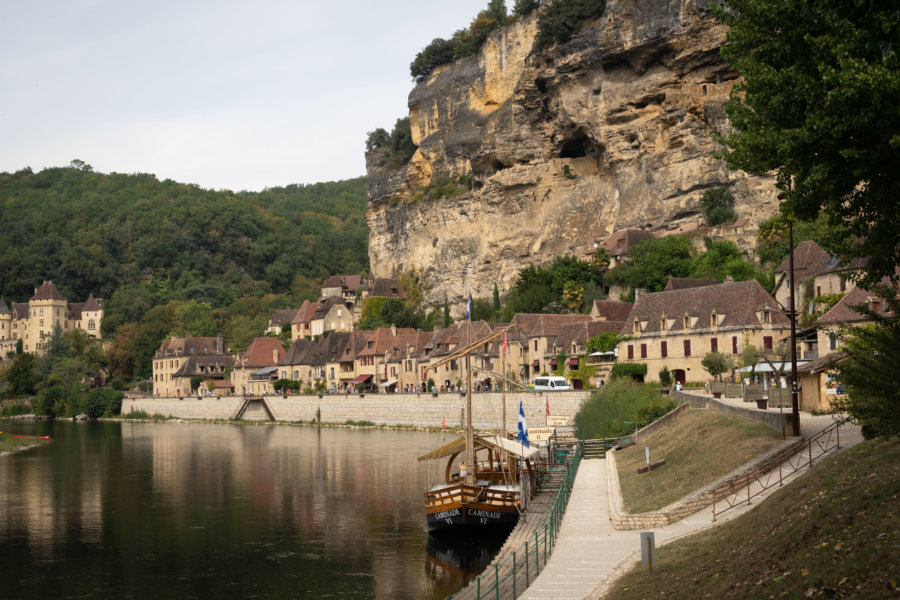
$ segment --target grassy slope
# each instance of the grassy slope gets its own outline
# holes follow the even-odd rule
[[[699,600],[705,598],[900,598],[900,468],[900,438],[865,442],[824,461],[740,517],[658,549],[658,562],[651,577],[640,564],[616,583],[604,600],[626,600],[656,598]]]
[[[702,409],[690,409],[677,414],[665,428],[639,440],[638,444],[620,452],[616,456],[625,509],[632,513],[646,512],[660,509],[716,480],[780,443],[780,435],[760,422]],[[666,465],[649,473],[637,475],[637,468],[646,464],[644,445],[650,445],[650,462],[666,459]]]

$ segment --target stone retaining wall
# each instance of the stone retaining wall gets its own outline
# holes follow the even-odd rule
[[[760,421],[778,432],[789,431],[791,427],[792,419],[790,412],[781,414],[758,409],[755,404],[744,407],[730,405],[710,396],[672,390],[670,393],[673,399],[679,402],[686,402],[697,408],[707,408],[735,415]]]
[[[447,428],[465,426],[465,396],[458,393],[442,393],[435,396],[429,393],[368,394],[330,395],[265,396],[265,400],[276,420],[295,422],[317,422],[337,424],[353,421],[367,421],[379,425],[402,426],[439,427],[445,420]],[[124,398],[122,406],[122,414],[142,410],[151,415],[157,414],[188,419],[231,419],[236,415],[244,399],[239,396],[200,398]],[[545,427],[548,402],[551,415],[573,418],[591,391],[578,391],[539,393],[511,392],[506,394],[506,425],[508,430],[515,430],[518,422],[519,401],[522,402],[527,425],[531,427]],[[502,420],[501,393],[473,393],[473,425],[478,428],[500,429]],[[266,414],[255,402],[244,415],[245,420],[265,420]]]

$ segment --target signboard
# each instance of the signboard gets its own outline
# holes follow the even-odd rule
[[[652,574],[652,565],[656,563],[655,537],[654,532],[640,532],[641,546],[642,564],[650,565],[651,571]]]
[[[555,431],[555,427],[535,427],[533,428],[528,428],[528,436],[530,441],[535,442],[545,441],[551,438]]]
[[[573,417],[561,415],[547,415],[546,422],[547,426],[564,426],[569,425],[573,423]]]

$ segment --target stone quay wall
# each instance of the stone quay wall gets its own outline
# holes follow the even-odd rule
[[[364,421],[386,426],[438,427],[445,423],[448,428],[465,426],[465,396],[459,393],[397,393],[391,394],[367,393],[363,395],[353,394],[296,395],[292,396],[267,395],[263,398],[277,421],[341,424],[350,421]],[[151,415],[157,414],[186,419],[233,419],[245,400],[240,396],[219,397],[160,398],[152,397],[146,398],[128,397],[123,400],[122,414],[141,410]],[[517,428],[520,401],[529,428],[546,426],[547,406],[551,415],[573,418],[589,394],[589,390],[538,393],[512,392],[506,393],[506,426],[509,431]],[[500,392],[478,392],[473,394],[473,425],[477,428],[500,429],[502,421],[502,400]],[[259,402],[251,402],[243,416],[244,420],[266,420],[267,416]]]
[[[670,394],[673,400],[683,403],[688,403],[695,408],[707,408],[735,415],[760,421],[776,431],[781,432],[791,429],[792,416],[789,410],[783,414],[770,411],[759,410],[754,403],[748,403],[747,407],[735,406],[705,394],[671,390]]]

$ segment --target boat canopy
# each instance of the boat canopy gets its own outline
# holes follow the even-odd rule
[[[474,442],[476,451],[481,448],[489,448],[497,450],[503,450],[519,458],[530,459],[539,454],[539,448],[527,448],[516,441],[503,438],[496,434],[483,436],[474,435]],[[465,448],[465,437],[461,437],[431,452],[419,457],[417,461],[421,461],[444,458],[463,452]]]

